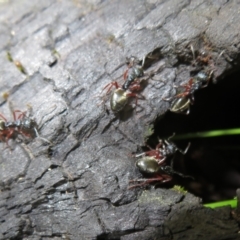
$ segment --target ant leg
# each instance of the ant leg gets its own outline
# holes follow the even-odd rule
[[[34,126],[34,131],[36,135],[36,137],[40,139],[44,142],[46,142],[50,144],[51,145],[53,145],[51,141],[47,140],[47,139],[40,136],[36,128]]]
[[[35,158],[31,150],[25,143],[21,142],[20,144],[22,147],[26,152],[31,160],[33,160]]]
[[[158,164],[162,164],[166,159],[166,157],[162,157],[160,154],[159,150],[150,150],[152,151],[148,151],[138,155],[136,156],[139,157],[143,155],[149,156],[150,157],[154,157],[154,158]]]
[[[167,140],[170,141],[170,139],[174,137],[175,135],[175,131],[170,137],[169,136]]]
[[[175,98],[179,98],[187,96],[190,94],[191,88],[193,84],[193,78],[191,78],[187,83],[179,86],[174,86],[174,88],[179,88],[181,87],[185,89],[184,91],[179,93],[172,97],[172,99]],[[164,100],[166,100],[165,98]]]
[[[149,145],[145,145],[151,150],[149,151],[147,151],[137,155],[135,155],[135,157],[139,157],[145,155],[152,157],[154,157],[159,164],[160,164],[165,161],[166,158],[165,157],[161,159],[160,151],[159,150],[161,146],[162,148],[162,140],[159,139],[159,142],[155,149],[152,149]]]
[[[217,58],[216,60],[216,64],[217,66],[218,61],[223,54],[224,54],[225,50],[221,51],[221,52]]]
[[[123,77],[125,81],[127,78],[128,72],[129,70],[129,66],[128,69],[124,72]]]
[[[194,179],[195,178],[189,175],[185,175],[177,171],[173,170],[172,169],[172,174],[175,174],[183,178],[191,178],[193,181]]]
[[[192,44],[191,43],[190,47],[193,57],[194,62],[196,60],[194,48]]]
[[[154,149],[150,146],[147,144],[144,145],[150,149],[150,151],[142,152],[144,153],[137,154],[133,157],[137,158],[143,156],[147,156],[145,155],[150,156],[156,156],[156,152],[155,154],[156,150],[157,149]]]
[[[139,94],[132,93],[128,93],[127,95],[126,93],[127,97],[135,97],[135,112],[138,105],[138,100],[140,95],[142,97],[139,99],[145,99],[145,97]]]
[[[178,148],[177,149],[178,151],[184,155],[186,154],[191,144],[190,142],[189,142],[186,148],[184,149],[186,150],[182,150]],[[165,139],[165,144],[166,142],[169,146],[170,142],[169,144],[170,139],[174,137],[175,135],[175,134],[174,132],[172,136],[170,136],[166,141]]]
[[[0,113],[0,118],[2,118],[6,123],[7,121],[7,119],[1,114]]]
[[[175,174],[180,176],[184,178],[190,178],[195,179],[191,176],[187,175],[185,175],[179,172],[174,170],[172,167],[173,166],[165,166],[164,168],[163,166],[163,171],[164,171],[168,174],[172,175]]]
[[[26,138],[31,138],[33,136],[29,133],[27,133],[21,130],[18,130],[18,134],[19,133],[22,135],[28,137]]]
[[[160,139],[158,139],[159,142],[156,146],[156,150],[159,150],[163,145],[163,141]]]
[[[170,102],[174,99],[178,97],[178,95],[178,94],[171,97],[165,98],[167,97],[162,97],[162,100],[169,102]],[[176,86],[176,88],[178,87],[180,86]]]
[[[2,142],[6,142],[4,138],[4,133],[0,132],[0,141]]]
[[[145,63],[146,57],[145,55],[142,60],[142,66],[141,67],[143,68]]]
[[[133,157],[138,158],[144,155],[145,157],[146,153],[147,152],[142,152],[144,153],[137,154]]]
[[[209,74],[208,79],[205,85],[204,85],[200,88],[204,88],[207,87],[212,77],[214,71],[212,70]]]
[[[163,97],[162,100],[170,102],[176,97],[175,96],[167,98]]]
[[[115,86],[116,89],[120,88],[119,87],[118,83],[116,81],[112,82],[108,84],[103,88],[102,93],[107,87],[108,89],[106,93],[107,94],[108,94],[113,86]]]
[[[172,176],[166,175],[162,175],[162,176],[164,180],[163,180],[160,182],[156,183],[154,187],[159,184],[168,182],[172,180]]]
[[[13,113],[14,121],[19,120],[17,119],[21,119],[26,116],[26,112],[23,112],[19,110],[14,110]],[[17,117],[16,113],[20,113],[18,117]]]
[[[164,144],[163,146],[163,141],[160,139],[158,140],[159,142],[156,147],[155,150],[156,154],[155,156],[156,160],[158,163],[159,164],[160,164],[166,160],[166,157],[161,158],[163,157],[160,155],[160,150],[161,148],[165,148]]]
[[[144,156],[148,155],[146,156],[155,156],[156,154],[155,155],[156,150],[152,148],[150,147],[152,146],[150,146],[146,144],[146,145],[150,150],[151,151],[147,151],[137,155],[135,155],[136,158],[140,157],[144,155]]]
[[[184,151],[180,149],[177,150],[184,155],[186,154],[191,144],[190,141]]]
[[[112,87],[115,86],[116,89],[120,88],[119,87],[118,83],[115,81],[113,82],[111,82],[105,86],[102,90],[100,94],[96,95],[95,98],[97,97],[101,97],[102,99],[101,103],[98,104],[99,107],[103,102],[107,101],[106,100],[106,95],[110,92]],[[101,96],[102,92],[107,88],[108,88],[105,95],[103,96]]]
[[[159,156],[159,154],[158,150],[155,149],[145,152],[145,156],[146,155],[151,157],[152,156],[156,158],[159,158],[158,154]]]
[[[159,159],[156,160],[159,165],[161,165],[166,159],[166,157],[163,157],[161,160]]]
[[[169,181],[173,178],[170,176],[166,175],[162,176],[164,175],[158,175],[157,177],[153,178],[146,179],[142,179],[130,180],[129,183],[139,182],[143,182],[142,183],[136,184],[129,187],[128,188],[128,189],[132,189],[136,187],[139,187],[147,185],[153,182],[159,182],[164,183]]]
[[[188,89],[187,91],[180,93],[174,96],[174,98],[181,98],[189,95],[190,91]]]
[[[127,97],[135,97],[136,99],[135,104],[137,107],[138,103],[137,105],[138,100],[137,102],[138,98],[138,95],[134,93],[129,93],[128,92]]]
[[[163,179],[161,178],[156,177],[158,178],[144,179],[140,179],[130,180],[129,183],[139,182],[143,182],[142,183],[136,184],[129,187],[128,188],[128,189],[132,189],[136,187],[139,187],[147,185],[155,181],[160,181]]]
[[[135,79],[133,83],[130,85],[129,90],[131,92],[126,94],[128,98],[129,97],[135,97],[136,99],[135,104],[137,107],[138,103],[137,105],[138,99],[139,97],[137,96],[141,96],[141,99],[145,99],[144,96],[134,93],[132,92],[136,92],[140,90],[141,88],[139,79]]]
[[[9,140],[14,133],[14,129],[13,129],[9,131],[5,139],[5,140],[7,147],[9,147],[11,149],[8,143]]]

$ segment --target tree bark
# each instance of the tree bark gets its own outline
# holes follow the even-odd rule
[[[1,112],[10,122],[12,118],[9,103],[16,109],[25,110],[31,105],[33,116],[37,122],[40,135],[54,144],[50,145],[38,138],[9,140],[12,152],[2,142],[2,152],[0,162],[0,184],[1,188],[0,201],[0,239],[149,239],[239,239],[239,228],[236,220],[231,217],[231,208],[211,210],[203,207],[200,200],[192,195],[169,189],[152,189],[145,191],[139,187],[128,191],[129,180],[142,177],[135,166],[135,160],[130,154],[139,151],[151,131],[151,124],[168,110],[170,104],[161,98],[174,95],[173,83],[180,84],[190,78],[190,73],[196,69],[191,48],[205,51],[210,58],[207,67],[213,70],[213,79],[215,83],[228,74],[238,69],[240,62],[239,50],[240,46],[240,18],[238,1],[171,0],[167,1],[77,1],[56,0],[30,1],[20,0],[0,2],[1,22],[0,32],[1,68]],[[141,89],[136,110],[131,107],[135,103],[134,98],[118,115],[112,112],[109,105],[109,97],[103,89],[109,82],[116,80],[120,85],[124,82],[123,74],[127,68],[125,61],[129,56],[135,56],[139,59],[146,57],[145,75],[141,80]],[[147,76],[154,72],[154,80]]]

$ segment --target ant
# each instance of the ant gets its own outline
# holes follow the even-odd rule
[[[166,160],[166,158],[173,155],[178,151],[184,155],[186,154],[190,146],[190,143],[188,143],[187,147],[183,150],[179,149],[176,145],[176,144],[169,140],[174,137],[175,133],[174,134],[167,139],[168,140],[164,139],[164,140],[159,139],[159,143],[157,145],[155,149],[152,149],[148,145],[148,149],[149,147],[151,150],[134,156],[137,157],[137,158],[144,155],[145,156],[154,157],[156,162],[159,164],[160,164]]]
[[[149,54],[145,56],[144,56],[142,60],[138,60],[136,57],[132,56],[129,58],[127,58],[126,63],[128,67],[128,69],[124,72],[123,77],[125,81],[122,86],[118,86],[120,85],[115,81],[108,84],[104,87],[102,91],[106,89],[107,87],[107,91],[106,94],[108,94],[113,86],[116,88],[112,93],[110,100],[110,104],[111,110],[115,113],[117,113],[124,109],[124,108],[127,104],[130,97],[135,97],[136,99],[136,106],[137,104],[138,94],[134,93],[140,90],[141,88],[140,84],[141,82],[140,78],[146,76],[146,80],[150,78],[153,79],[153,76],[157,73],[162,69],[162,65],[157,71],[152,72],[148,74],[145,74],[143,68],[144,70],[145,60],[148,59],[156,59],[158,58],[152,56]]]
[[[137,104],[137,100],[138,98],[136,93],[133,92],[135,91],[139,91],[140,89],[141,88],[139,83],[138,82],[134,83],[131,84],[126,90],[119,86],[117,82],[115,81],[114,81],[105,86],[103,90],[108,87],[109,87],[106,93],[107,94],[108,94],[113,86],[115,86],[116,89],[112,92],[112,94],[110,98],[110,104],[111,110],[115,113],[121,112],[128,102],[128,99],[131,97],[135,97],[136,99],[136,106]]]
[[[144,76],[143,67],[145,60],[143,57],[142,64],[141,66],[139,61],[134,57],[127,59],[128,69],[125,71],[124,76],[125,83],[121,86],[115,81],[110,83],[106,85],[103,89],[104,91],[107,87],[108,89],[106,93],[107,94],[108,94],[114,85],[116,89],[112,92],[112,94],[110,98],[110,104],[111,110],[115,113],[121,112],[128,102],[129,97],[135,97],[136,99],[136,106],[137,104],[138,95],[134,92],[141,90],[139,78]]]
[[[190,105],[193,104],[194,100],[194,93],[199,89],[207,87],[211,78],[213,72],[212,70],[209,74],[203,71],[202,71],[198,73],[193,77],[185,84],[181,85],[177,87],[177,93],[175,96],[168,98],[163,98],[163,100],[172,102],[170,104],[170,111],[177,113],[182,113],[189,114],[190,110]]]
[[[171,161],[171,166],[165,166],[165,161],[168,157],[173,155],[178,151],[184,155],[185,154],[186,154],[190,146],[190,142],[184,151],[180,149],[172,142],[170,140],[174,135],[173,133],[173,136],[169,137],[168,140],[159,140],[159,144],[155,148],[141,154],[135,155],[135,157],[137,157],[144,156],[142,157],[136,161],[136,166],[139,170],[142,173],[151,176],[151,178],[147,179],[142,179],[132,180],[129,182],[141,182],[142,180],[142,183],[134,185],[129,187],[129,189],[139,186],[147,185],[148,184],[155,181],[167,182],[171,180],[172,176],[170,175],[176,174],[182,177],[189,177],[182,174],[174,170],[173,169],[173,161]]]
[[[139,187],[147,185],[153,182],[159,182],[163,183],[168,182],[172,180],[172,175],[175,174],[185,178],[193,178],[190,176],[188,176],[174,170],[172,166],[173,165],[171,162],[171,166],[169,166],[161,165],[164,163],[159,164],[154,157],[149,156],[145,156],[136,161],[136,165],[140,172],[145,175],[149,176],[152,178],[144,179],[137,179],[129,181],[130,183],[141,182],[141,183],[136,184],[129,187],[128,189],[132,189],[136,187]]]
[[[37,124],[34,119],[30,118],[31,117],[26,116],[26,112],[23,112],[19,110],[15,110],[14,112],[13,110],[13,121],[7,121],[7,120],[1,113],[0,116],[0,139],[1,141],[5,141],[8,147],[9,147],[8,142],[10,138],[14,138],[16,135],[20,134],[26,137],[30,138],[34,137],[34,136],[39,138],[46,142],[50,143],[51,145],[51,142],[44,138],[40,137],[37,128]]]

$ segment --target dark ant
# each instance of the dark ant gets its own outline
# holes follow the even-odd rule
[[[37,124],[34,119],[31,118],[26,116],[26,113],[19,110],[15,110],[14,112],[13,110],[13,121],[7,121],[7,120],[1,113],[0,116],[0,139],[1,141],[5,141],[8,147],[8,142],[10,138],[14,138],[17,134],[20,134],[26,137],[30,138],[34,137],[34,136],[39,138],[46,142],[50,143],[51,145],[51,142],[44,138],[40,137],[38,132],[37,129]],[[18,117],[17,113],[19,113]]]
[[[129,187],[129,189],[139,186],[147,185],[148,184],[155,181],[161,181],[162,183],[170,181],[173,177],[170,175],[176,174],[182,177],[189,177],[182,174],[174,170],[173,169],[172,164],[173,166],[173,161],[171,161],[171,166],[165,166],[165,162],[166,158],[173,155],[178,151],[183,154],[186,154],[190,146],[190,142],[188,145],[185,150],[182,150],[177,147],[174,143],[169,141],[170,138],[174,136],[169,137],[168,140],[159,140],[159,144],[156,147],[156,148],[141,154],[135,155],[135,157],[137,157],[144,156],[136,161],[136,165],[140,172],[147,175],[151,176],[151,178],[147,179],[143,179],[131,180],[130,183],[133,182],[144,182],[139,184]]]
[[[146,76],[146,79],[153,78],[154,75],[161,70],[161,66],[157,71],[152,72],[148,74],[145,74],[143,69],[144,67],[146,58],[149,59],[155,59],[155,57],[152,57],[149,53],[148,55],[144,57],[141,61],[137,59],[137,58],[133,56],[127,59],[126,63],[127,63],[128,68],[124,73],[123,77],[125,81],[122,86],[119,86],[117,82],[115,81],[108,84],[103,88],[103,90],[107,88],[108,88],[106,94],[108,94],[114,85],[116,89],[113,91],[111,96],[110,101],[111,110],[115,113],[121,112],[128,102],[129,97],[135,97],[136,99],[136,106],[137,104],[138,95],[134,92],[141,90],[140,82],[141,82],[140,78]]]
[[[134,83],[131,84],[127,90],[125,90],[121,87],[120,87],[116,81],[115,81],[106,85],[103,90],[108,87],[109,87],[106,93],[107,94],[108,94],[113,86],[115,86],[116,89],[112,92],[110,99],[110,104],[111,110],[115,113],[121,112],[128,102],[128,99],[131,97],[135,97],[136,99],[136,106],[137,104],[137,100],[138,98],[136,93],[133,92],[136,91],[140,90],[140,85],[138,82]]]
[[[208,86],[210,80],[213,72],[212,70],[208,75],[207,73],[202,71],[202,72],[197,73],[194,77],[190,78],[190,79],[186,84],[178,86],[177,89],[177,93],[175,96],[168,98],[163,98],[163,100],[172,102],[170,104],[170,111],[177,113],[182,113],[189,114],[190,110],[190,105],[193,104],[194,100],[194,94],[197,90]]]
[[[174,134],[167,139],[168,140],[164,139],[164,140],[159,139],[159,143],[157,145],[155,149],[152,149],[148,146],[151,150],[134,156],[137,157],[137,158],[144,155],[145,156],[154,157],[155,161],[159,164],[160,164],[166,160],[166,158],[173,155],[178,151],[184,155],[186,154],[190,146],[190,143],[188,143],[188,145],[185,150],[182,150],[177,147],[175,143],[171,142],[170,140],[175,134],[174,132]]]
[[[140,82],[138,78],[144,76],[143,67],[145,61],[145,57],[144,60],[143,58],[142,65],[139,65],[140,61],[136,60],[135,56],[128,59],[127,59],[128,67],[124,74],[124,80],[125,80],[124,84],[120,87],[116,81],[110,83],[106,85],[103,89],[109,88],[108,89],[106,93],[107,94],[108,94],[114,85],[116,89],[112,92],[112,94],[110,98],[110,104],[111,110],[115,113],[121,112],[128,102],[129,97],[135,97],[136,99],[136,106],[138,97],[136,93],[133,93],[140,90]]]
[[[172,175],[174,175],[175,174],[185,178],[193,178],[190,176],[188,176],[174,170],[172,166],[173,165],[169,166],[162,165],[163,161],[160,165],[156,160],[155,157],[147,156],[145,156],[136,161],[136,165],[140,172],[145,175],[149,176],[152,178],[144,179],[137,179],[129,181],[129,183],[141,182],[143,183],[136,184],[129,187],[128,189],[132,189],[133,188],[147,185],[153,182],[159,182],[164,183],[172,180]]]

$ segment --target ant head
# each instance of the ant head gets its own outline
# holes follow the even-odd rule
[[[204,72],[199,72],[196,76],[197,80],[203,82],[207,81],[208,79],[208,75]]]
[[[36,126],[37,128],[37,125],[34,119],[32,118],[26,118],[24,121],[24,126],[25,128],[30,130],[35,128]]]
[[[205,82],[210,81],[208,80],[212,77],[213,71],[202,71],[198,72],[196,76],[196,80],[200,82]]]
[[[176,148],[176,145],[168,139],[169,140],[164,139],[164,143],[169,149],[174,148]]]

